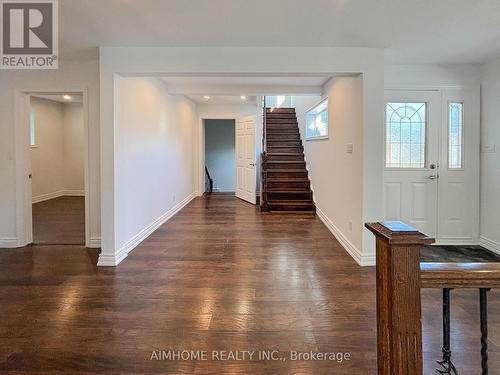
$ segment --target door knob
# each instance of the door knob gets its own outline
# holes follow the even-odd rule
[[[432,175],[428,177],[430,178],[428,179],[433,180],[440,178],[439,177],[435,175]]]
[[[252,166],[256,166],[256,164],[255,163],[251,163],[248,165]]]

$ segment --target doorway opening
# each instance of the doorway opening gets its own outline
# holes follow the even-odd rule
[[[202,149],[199,155],[200,191],[206,194],[210,191],[211,181],[213,192],[221,194],[231,194],[253,205],[257,204],[258,169],[257,156],[260,152],[260,139],[257,130],[257,115],[248,115],[239,117],[227,116],[200,117],[201,139],[200,145]],[[228,124],[224,136],[224,145],[219,145],[222,141],[220,124]],[[213,159],[211,163],[207,163],[207,157],[213,158],[215,155],[219,159],[217,164],[213,164]],[[209,138],[211,152],[207,154],[207,128],[210,133]],[[225,156],[220,156],[221,148],[234,147],[234,151],[225,150]],[[235,182],[223,186],[224,179]],[[218,127],[214,132],[210,126]],[[212,142],[213,138],[216,138],[216,142]],[[219,150],[214,153],[214,148]],[[256,113],[258,108],[253,109]]]
[[[73,233],[77,239],[55,238],[49,236],[45,239],[37,238],[35,244],[48,245],[53,244],[57,245],[66,243],[89,247],[97,247],[90,238],[91,219],[90,210],[91,201],[89,181],[89,119],[88,94],[86,89],[69,88],[55,91],[41,89],[15,90],[15,123],[16,197],[16,232],[17,236],[16,247],[23,247],[34,242],[34,222],[34,205],[40,203],[64,196],[76,196],[80,202],[77,210],[68,208],[47,216],[47,222],[52,221],[50,227],[55,229],[57,235]],[[80,152],[78,158],[78,169],[79,183],[75,185],[60,183],[56,190],[44,189],[51,185],[54,181],[47,181],[47,174],[53,180],[64,181],[61,165],[74,163],[72,156],[67,158],[53,142],[55,137],[62,143],[64,133],[55,131],[64,126],[64,105],[72,104],[74,111],[68,109],[66,115],[68,123],[71,116],[79,120],[79,127],[77,132],[68,131],[67,138],[75,137],[66,144]],[[69,219],[66,214],[75,212],[83,223],[78,224],[76,231],[63,226],[63,221]],[[48,158],[49,162],[43,163],[46,174],[37,167],[40,153],[51,153]],[[53,109],[38,114],[33,110],[36,102],[43,102]],[[46,113],[45,121],[48,125],[48,136],[41,133],[40,124]],[[47,184],[33,185],[33,180],[43,176]],[[43,230],[43,225],[36,227],[35,231]],[[34,162],[31,157],[38,158]],[[57,176],[56,171],[62,172]],[[41,186],[45,188],[37,190]],[[84,207],[81,211],[82,202]],[[83,231],[83,241],[81,236]]]
[[[205,193],[210,193],[234,195],[236,190],[236,132],[234,119],[205,119],[203,122],[204,127],[205,141]]]
[[[79,93],[66,93],[62,94],[29,94],[28,101],[30,152],[29,162],[30,166],[29,177],[30,181],[32,218],[32,243],[36,245],[85,245],[85,153],[84,149],[85,139],[84,112],[83,95]]]

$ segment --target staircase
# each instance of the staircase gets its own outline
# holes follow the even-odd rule
[[[265,108],[265,146],[266,152],[263,156],[262,165],[263,201],[263,211],[315,212],[315,206],[308,176],[298,124],[294,108]]]

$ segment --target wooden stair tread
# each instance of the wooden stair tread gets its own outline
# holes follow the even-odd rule
[[[298,152],[292,153],[288,152],[282,153],[276,153],[272,152],[274,153],[267,153],[268,156],[289,156],[304,155],[304,153],[302,152]]]
[[[314,204],[315,203],[311,200],[292,200],[274,199],[269,199],[268,202],[269,204],[280,205],[287,205],[285,204],[300,206],[305,206]]]
[[[285,146],[281,145],[281,146],[278,145],[274,146],[270,146],[268,145],[269,148],[302,148],[302,146]],[[272,154],[278,154],[276,155],[283,154],[283,152],[282,152],[272,152]],[[300,154],[302,154],[305,152],[301,151]],[[286,152],[285,153],[286,155]]]
[[[270,192],[284,194],[297,194],[312,193],[312,191],[311,189],[303,190],[299,190],[297,189],[293,190],[287,189],[289,190],[282,190],[281,188],[275,189],[271,188],[269,189],[268,187],[267,191]]]
[[[272,150],[274,151],[270,153],[268,151],[268,154],[278,155],[287,154],[301,154],[305,153],[303,151],[297,152],[273,152],[276,151],[278,150]],[[279,148],[283,149],[294,148],[300,148],[303,146],[271,146],[268,148]]]
[[[280,160],[276,161],[265,161],[268,163],[296,163],[304,164],[306,162],[302,161],[285,161]]]
[[[309,182],[309,179],[307,178],[302,178],[296,177],[298,178],[291,178],[287,177],[283,178],[269,177],[267,178],[267,182],[305,182]]]
[[[296,113],[294,108],[274,109],[266,108],[266,145],[271,152],[267,152],[264,169],[267,174],[265,181],[266,187],[267,209],[272,212],[295,213],[315,213],[316,209],[310,184],[307,167],[304,155],[304,149]]]
[[[302,173],[307,172],[307,169],[303,168],[305,169],[276,169],[268,170],[268,172],[277,172],[281,173],[281,172],[285,173],[289,172],[294,173]]]

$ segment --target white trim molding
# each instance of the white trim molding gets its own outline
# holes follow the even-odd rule
[[[53,192],[32,197],[32,203],[38,203],[53,199],[57,198],[61,196],[61,191],[56,191],[54,192]]]
[[[495,253],[500,255],[500,243],[496,241],[489,239],[485,237],[481,236],[480,238],[479,245]]]
[[[99,237],[91,237],[89,241],[86,245],[87,248],[101,248],[101,238]]]
[[[16,238],[0,238],[0,248],[17,248],[19,244],[18,243],[18,239]]]
[[[441,246],[474,246],[478,245],[478,241],[467,238],[462,239],[460,238],[451,239],[447,238],[437,238],[435,243],[432,245]]]
[[[117,253],[113,254],[105,254],[101,253],[99,256],[97,264],[98,267],[112,267],[116,266],[127,257],[128,254],[126,250],[125,250],[123,246]],[[140,242],[135,245],[137,246]],[[129,251],[133,250],[131,248]]]
[[[58,191],[57,191],[32,197],[32,203],[38,203],[49,200],[57,198],[64,196],[85,196],[85,192],[82,190],[60,190]]]
[[[176,205],[163,214],[127,241],[125,243],[114,255],[106,254],[100,254],[97,266],[116,266],[127,257],[128,254],[162,225],[170,219],[192,201],[196,197],[196,193],[194,190],[192,193]]]
[[[85,194],[85,191],[83,190],[62,190],[63,196],[77,196],[81,197],[82,195],[84,198]]]
[[[316,204],[316,209],[318,216],[325,225],[331,232],[334,236],[357,263],[361,266],[374,266],[376,263],[374,254],[367,255],[362,253],[362,251],[357,248],[334,224],[327,216]]]

